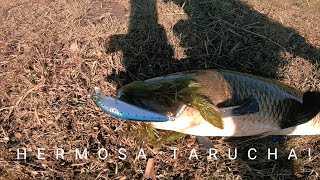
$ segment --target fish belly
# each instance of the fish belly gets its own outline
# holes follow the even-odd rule
[[[279,130],[267,133],[266,135],[270,134],[271,135],[320,135],[320,113],[318,113],[318,115],[311,120],[306,123],[296,126]]]
[[[191,107],[187,107],[174,121],[169,121],[161,123],[159,122],[152,122],[153,126],[157,129],[166,130],[170,130],[192,135],[201,136],[250,136],[264,133],[276,130],[279,128],[274,127],[269,124],[258,124],[253,121],[248,123],[245,119],[232,117],[222,118],[224,125],[223,129],[218,128],[212,125],[205,120],[197,110]]]
[[[186,108],[174,121],[163,122],[159,123],[152,123],[156,129],[171,130],[187,134],[201,136],[249,136],[262,134],[281,135],[305,135],[320,134],[320,130],[319,115],[315,118],[306,123],[293,127],[282,129],[280,124],[291,119],[299,109],[302,102],[302,93],[296,90],[293,91],[286,86],[279,83],[274,83],[270,80],[254,76],[226,71],[205,70],[197,71],[184,72],[148,80],[154,82],[165,79],[173,79],[192,78],[204,86],[203,94],[209,98],[213,103],[219,107],[227,107],[237,105],[242,103],[247,99],[254,97],[257,101],[259,105],[259,111],[255,113],[239,116],[234,116],[222,118],[224,124],[224,128],[220,129],[212,125],[202,118],[198,111],[191,107]]]
[[[243,117],[232,117],[222,118],[224,124],[224,128],[220,129],[212,125],[202,118],[202,117],[198,111],[191,107],[187,107],[174,121],[160,122],[152,122],[153,126],[157,129],[165,130],[169,130],[191,135],[200,136],[233,136],[238,137],[242,136],[267,135],[320,135],[320,113],[314,118],[308,122],[300,125],[284,129],[280,129],[277,125],[273,125],[269,123],[255,123],[258,121],[253,121],[249,122]]]

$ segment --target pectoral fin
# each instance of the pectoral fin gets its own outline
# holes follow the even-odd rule
[[[224,107],[218,108],[221,110],[221,114],[223,118],[227,117],[236,116],[240,116],[255,113],[259,111],[259,105],[257,101],[254,97],[250,97],[250,98],[244,101],[244,103],[234,106],[228,107]]]
[[[215,105],[210,102],[207,98],[199,95],[195,95],[191,97],[190,101],[190,105],[199,111],[202,117],[208,122],[214,126],[219,128],[223,130],[224,126],[219,108]]]

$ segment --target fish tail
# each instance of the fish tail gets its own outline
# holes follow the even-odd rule
[[[289,121],[283,121],[280,126],[281,128],[282,129],[303,124],[309,121],[315,117],[317,116],[320,111],[320,92],[318,92],[306,91],[303,95],[303,100],[302,104],[299,105],[300,109],[299,107],[298,113],[293,112],[293,117],[292,117],[288,119],[292,119]]]
[[[303,94],[303,108],[305,111],[309,111],[308,110],[320,112],[320,92],[316,91],[308,91]]]

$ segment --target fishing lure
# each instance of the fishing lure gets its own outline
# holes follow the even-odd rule
[[[124,119],[140,121],[153,122],[163,122],[168,121],[173,119],[173,117],[168,116],[164,115],[144,109],[138,107],[134,105],[132,105],[118,99],[104,96],[101,93],[101,89],[97,87],[95,87],[95,94],[89,94],[88,97],[93,100],[95,104],[99,107],[105,112],[116,117]]]

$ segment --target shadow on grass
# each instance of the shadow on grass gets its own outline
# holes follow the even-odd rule
[[[186,50],[186,59],[180,61],[173,58],[173,48],[169,44],[163,27],[157,21],[158,14],[155,0],[144,1],[140,0],[131,0],[131,11],[129,33],[124,35],[115,35],[111,39],[108,52],[123,51],[123,63],[128,71],[107,77],[121,85],[137,80],[142,80],[175,72],[186,70],[217,68],[230,69],[271,78],[277,77],[277,70],[289,62],[280,54],[284,52],[289,52],[295,57],[303,57],[313,63],[320,59],[320,51],[313,47],[296,31],[271,20],[265,15],[257,12],[244,3],[230,0],[226,1],[211,0],[207,1],[168,1],[168,3],[174,3],[182,7],[188,16],[188,20],[180,20],[174,27],[175,34],[181,36],[181,44]],[[245,154],[240,154],[243,166],[247,167],[245,171],[241,173],[244,178],[294,178],[292,162],[288,158],[289,152],[286,150],[284,136],[278,140],[273,137],[264,139],[252,140],[244,144],[238,143],[249,138],[233,138],[229,146],[237,147],[244,152],[251,147],[256,147],[258,152],[266,152],[268,147],[273,148],[278,148],[278,160],[266,160],[267,153],[262,153],[263,159],[259,161],[252,161],[247,159]],[[260,143],[269,141],[271,143]]]
[[[120,50],[123,52],[123,62],[128,72],[117,74],[113,77],[108,77],[119,83],[127,83],[138,79],[142,80],[156,75],[169,73],[173,71],[172,67],[179,66],[179,65],[173,63],[172,59],[173,53],[172,47],[168,44],[166,33],[162,25],[158,24],[158,17],[156,4],[155,0],[145,1],[137,0],[139,1],[130,0],[131,9],[130,16],[130,20],[129,33],[124,35],[116,35],[112,37],[109,47],[108,52],[114,52]]]

